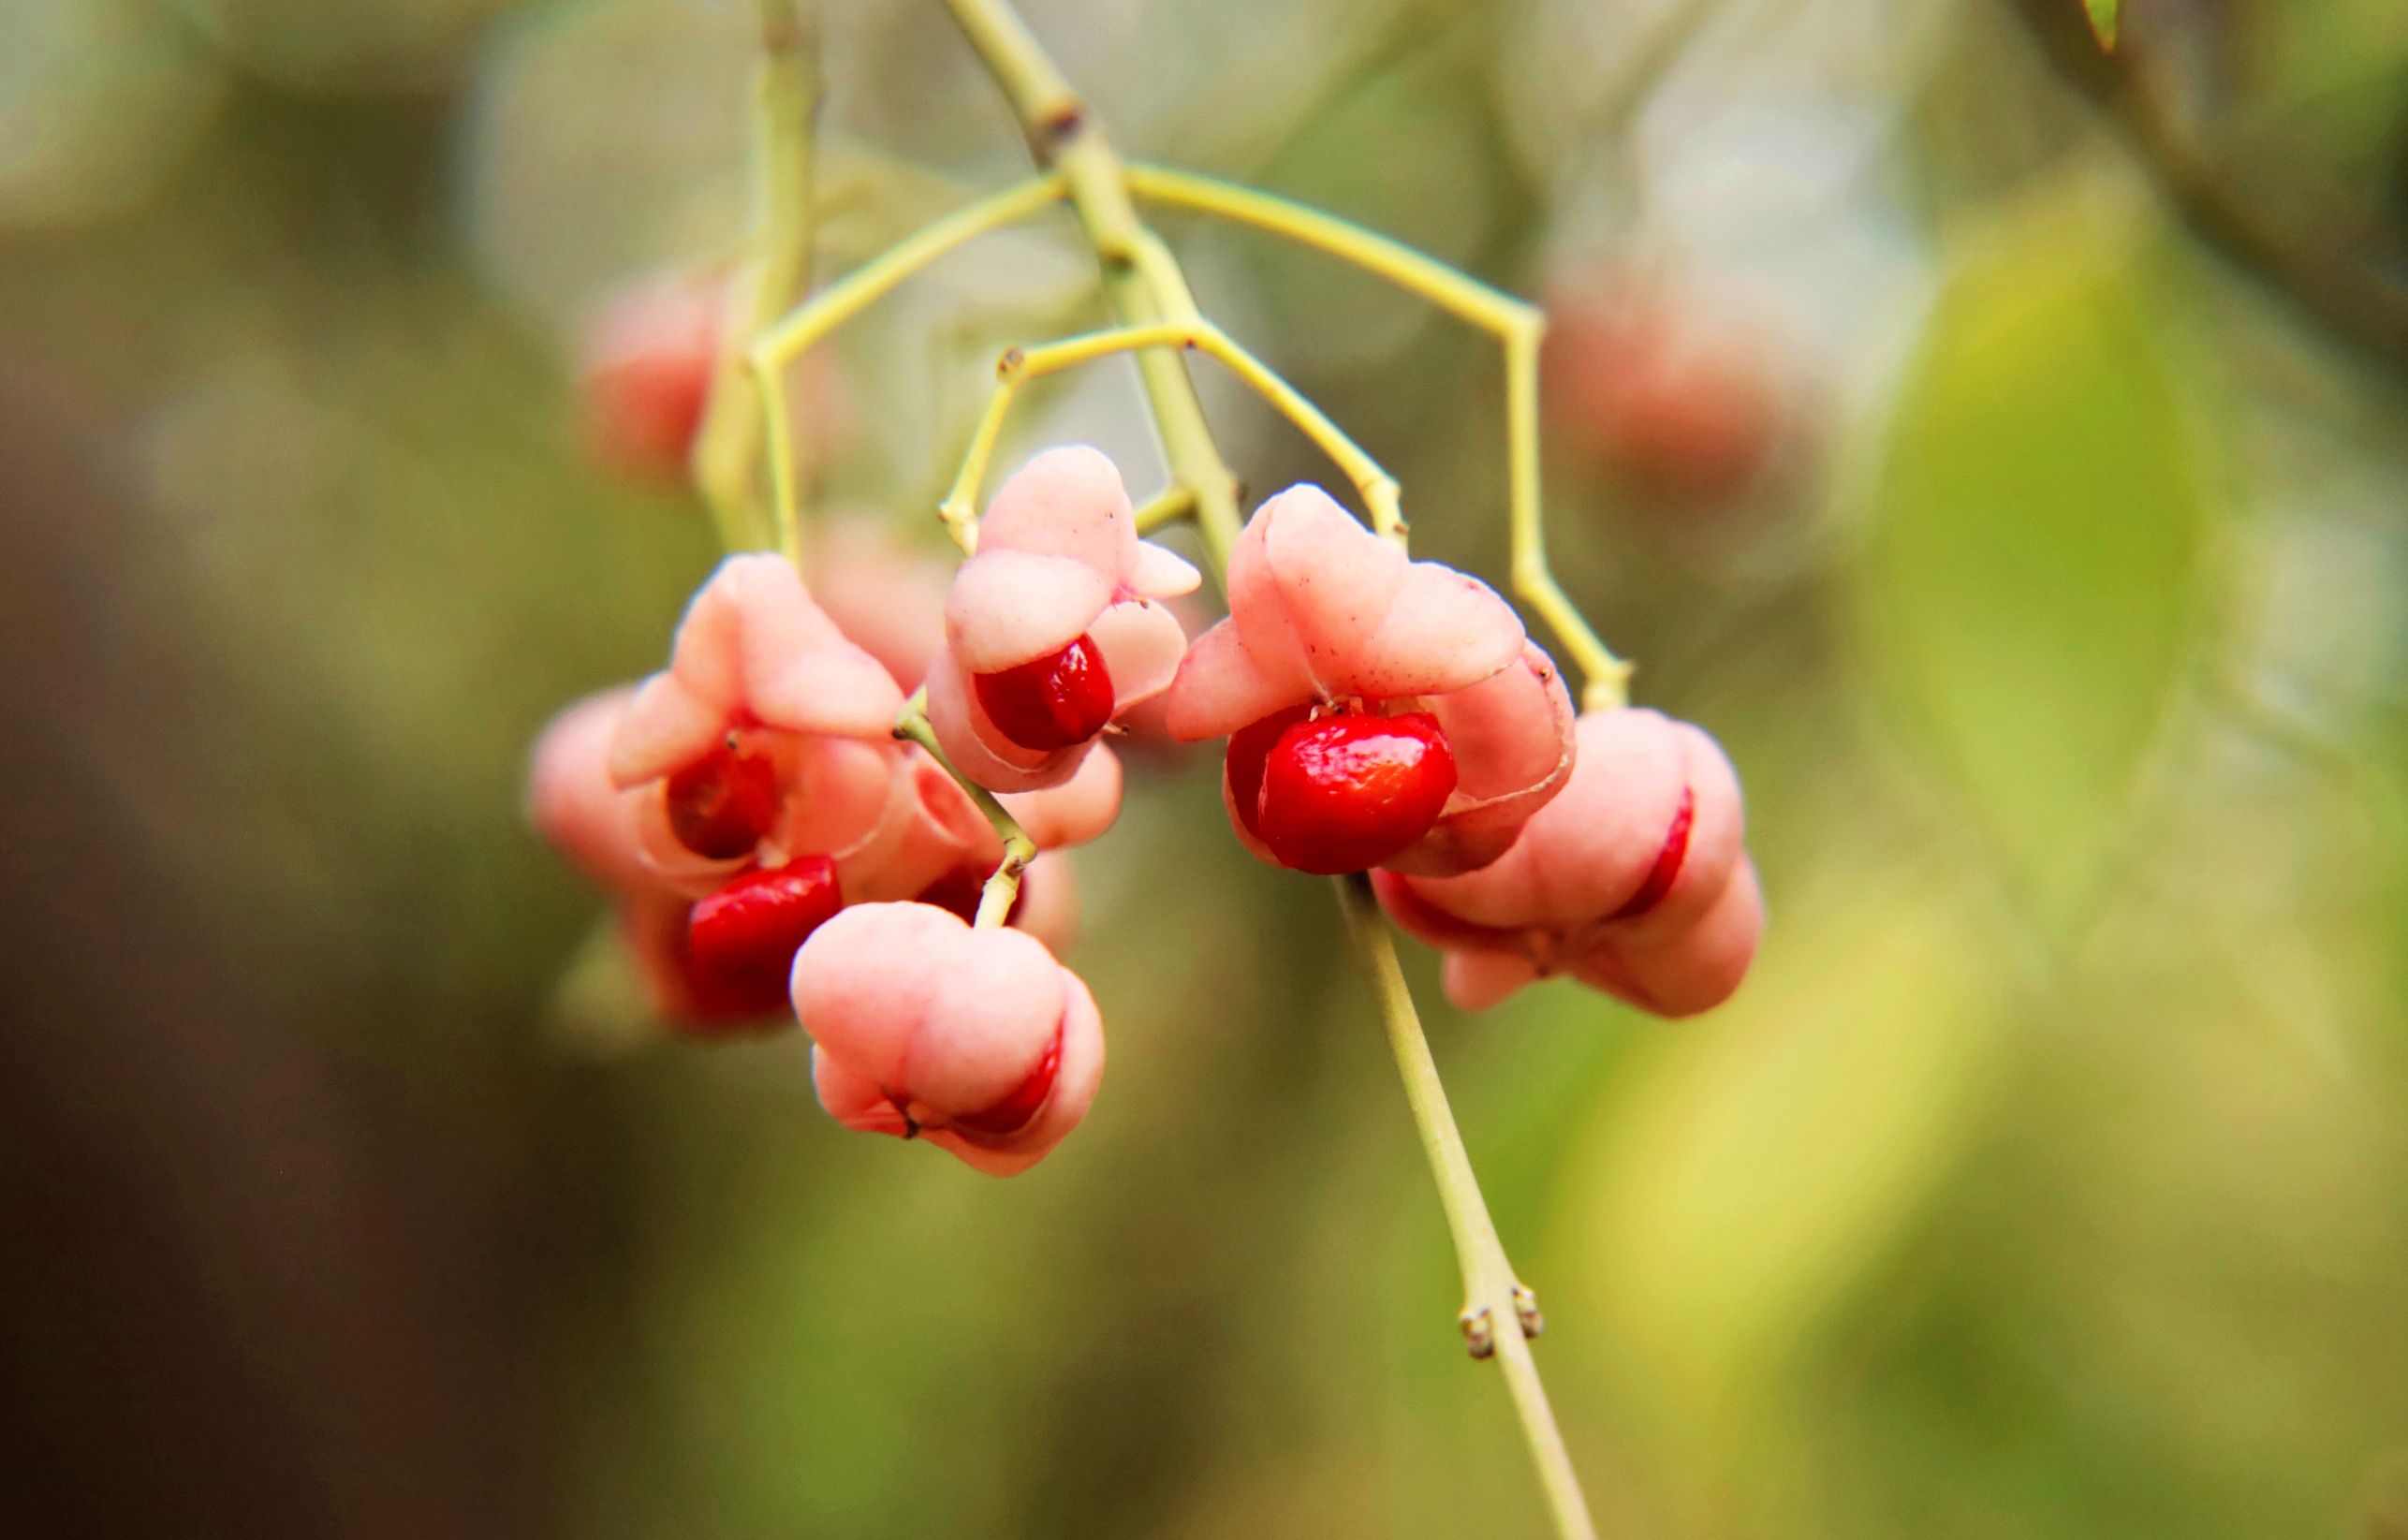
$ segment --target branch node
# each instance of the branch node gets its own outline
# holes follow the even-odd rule
[[[1476,1360],[1485,1360],[1493,1357],[1496,1347],[1493,1321],[1490,1309],[1486,1305],[1467,1308],[1458,1316],[1469,1356]]]
[[[1055,155],[1083,129],[1087,115],[1086,106],[1080,98],[1070,97],[1050,106],[1032,125],[1032,139],[1039,156],[1049,159]]]
[[[1517,1283],[1512,1289],[1513,1303],[1523,1335],[1527,1339],[1534,1339],[1542,1335],[1545,1329],[1545,1320],[1534,1292],[1525,1285]]]

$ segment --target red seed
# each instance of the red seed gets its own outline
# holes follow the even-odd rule
[[[780,798],[776,767],[767,753],[742,747],[732,734],[727,743],[668,777],[666,791],[668,815],[672,834],[687,848],[709,859],[728,859],[750,854],[775,820]]]
[[[1354,712],[1293,723],[1282,731],[1264,757],[1255,831],[1283,866],[1317,874],[1337,874],[1374,867],[1407,849],[1432,827],[1457,785],[1457,766],[1444,732],[1434,716],[1418,712],[1391,717]],[[1237,789],[1239,742],[1232,738],[1232,787]]]
[[[1226,764],[1231,803],[1245,830],[1258,840],[1262,838],[1260,820],[1261,795],[1270,755],[1287,728],[1310,717],[1310,707],[1299,706],[1271,714],[1238,730],[1228,741]]]
[[[1083,633],[1060,651],[1005,670],[975,675],[972,681],[980,704],[1004,738],[1023,748],[1048,753],[1085,741],[1097,734],[1109,721],[1115,701],[1114,688],[1102,654],[1091,638]]]
[[[707,987],[707,998],[731,1014],[764,1014],[778,1009],[786,1000],[794,955],[812,933],[843,907],[834,864],[825,856],[803,857],[779,869],[749,872],[695,904],[688,918],[688,958],[695,978]]]
[[[1633,896],[1608,917],[1609,921],[1635,918],[1653,909],[1665,899],[1682,869],[1690,842],[1695,812],[1694,790],[1684,785],[1681,800],[1652,864]]]
[[[1051,1093],[1057,1075],[1062,1046],[1062,1032],[1059,1026],[1038,1063],[1015,1090],[994,1104],[977,1112],[955,1117],[951,1123],[958,1129],[997,1137],[1017,1132],[1034,1121]]]

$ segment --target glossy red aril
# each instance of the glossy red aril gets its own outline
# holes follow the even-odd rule
[[[1648,873],[1632,897],[1608,917],[1609,921],[1635,918],[1649,912],[1662,902],[1679,876],[1686,858],[1695,819],[1696,799],[1694,788],[1684,785],[1678,808]]]
[[[695,975],[711,983],[713,994],[736,1009],[756,1013],[773,1011],[785,1003],[794,955],[815,931],[843,908],[834,865],[827,857],[805,857],[778,869],[749,872],[695,904],[688,918],[688,954]]]
[[[1007,669],[972,676],[978,701],[999,732],[1018,746],[1046,754],[1093,739],[1109,721],[1115,702],[1114,687],[1101,653],[1090,636],[1082,633],[1061,650]]]
[[[1033,1122],[1051,1093],[1057,1077],[1062,1049],[1062,1032],[1057,1029],[1037,1065],[1011,1093],[991,1106],[972,1114],[955,1116],[951,1121],[954,1128],[992,1137],[1003,1137],[1016,1132]]]
[[[1232,737],[1228,765],[1232,799],[1248,827],[1284,866],[1322,875],[1366,870],[1401,854],[1432,828],[1457,785],[1457,768],[1444,731],[1433,715],[1417,712],[1392,717],[1351,712],[1313,719],[1291,710],[1257,723]]]
[[[669,776],[665,788],[669,828],[679,842],[697,854],[710,859],[729,859],[750,854],[775,820],[780,798],[776,767],[768,754],[743,745],[732,733],[725,744]]]

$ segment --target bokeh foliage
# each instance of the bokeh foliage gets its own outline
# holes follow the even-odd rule
[[[0,1526],[38,1533],[1327,1536],[1531,1533],[1537,1502],[1500,1391],[1461,1357],[1443,1228],[1325,891],[1256,867],[1225,836],[1205,756],[1141,773],[1122,831],[1083,861],[1090,931],[1074,959],[1105,1006],[1113,1063],[1091,1122],[1036,1174],[1004,1185],[824,1121],[792,1041],[703,1053],[646,1041],[586,947],[594,903],[520,826],[520,755],[558,702],[649,667],[712,551],[685,499],[613,484],[580,456],[566,370],[580,315],[646,264],[724,256],[740,224],[745,15],[733,0],[48,0],[0,7],[0,638],[1,1001],[0,1362],[16,1392]],[[1783,472],[1738,507],[1661,507],[1617,489],[1560,433],[1548,467],[1566,581],[1641,669],[1639,697],[1708,725],[1741,767],[1774,917],[1759,975],[1724,1013],[1667,1026],[1556,986],[1469,1021],[1415,977],[1506,1239],[1550,1313],[1542,1361],[1608,1533],[1697,1537],[2394,1535],[2408,1525],[2408,1140],[2403,1140],[2402,372],[2219,255],[2160,195],[2148,148],[2063,85],[2006,0],[1075,5],[1030,8],[1130,151],[1307,196],[1532,293],[1647,268],[1740,315],[1799,404]],[[2408,27],[2383,0],[2135,5],[2118,53],[2180,101],[2236,200],[2330,248],[2401,245]],[[1503,445],[1490,348],[1317,258],[1176,220],[1203,299],[1397,469],[1425,552],[1499,571]],[[919,529],[998,347],[1091,319],[1082,259],[1053,229],[984,247],[870,316],[842,350],[863,430],[829,489]],[[935,6],[830,5],[827,267],[1020,169],[1021,148]],[[1051,390],[1020,444],[1088,437],[1154,475],[1124,374]],[[1237,392],[1211,393],[1254,488],[1325,473]]]

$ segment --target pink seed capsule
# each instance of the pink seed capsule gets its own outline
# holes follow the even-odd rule
[[[947,594],[945,647],[931,666],[927,682],[929,720],[949,760],[969,778],[997,792],[1025,792],[1057,785],[1074,776],[1109,723],[1168,688],[1185,649],[1185,631],[1165,600],[1193,591],[1201,579],[1194,567],[1167,550],[1138,538],[1129,497],[1112,462],[1090,447],[1053,448],[1035,457],[1000,489],[979,524],[976,553],[961,565]]]
[[[1659,1015],[1684,1016],[1720,1003],[1737,988],[1752,959],[1763,918],[1761,893],[1743,849],[1744,817],[1739,785],[1726,758],[1706,733],[1652,711],[1626,708],[1580,717],[1578,763],[1564,792],[1530,819],[1505,858],[1479,871],[1441,877],[1375,873],[1374,888],[1401,927],[1448,952],[1445,980],[1450,997],[1466,1008],[1490,1006],[1539,978],[1564,973]]]
[[[819,928],[797,955],[791,982],[795,1011],[815,1044],[815,1079],[824,1107],[848,1127],[927,1140],[991,1174],[1010,1175],[1044,1157],[1083,1117],[1100,1078],[1104,1054],[1100,1019],[1086,987],[1035,938],[1010,929],[974,929],[951,913],[923,902],[857,904]]]
[[[1237,837],[1260,858],[1294,869],[1324,873],[1376,866],[1431,875],[1473,871],[1497,858],[1571,775],[1573,710],[1558,672],[1503,599],[1478,579],[1433,562],[1417,562],[1364,527],[1317,488],[1300,484],[1265,502],[1241,532],[1228,568],[1229,618],[1195,638],[1171,688],[1165,715],[1168,732],[1188,742],[1228,737],[1223,788]]]
[[[1075,747],[1094,738],[1109,721],[1116,703],[1111,676],[1097,646],[1083,632],[1061,649],[1009,668],[972,676],[976,699],[998,732],[1019,747],[1045,753]]]

